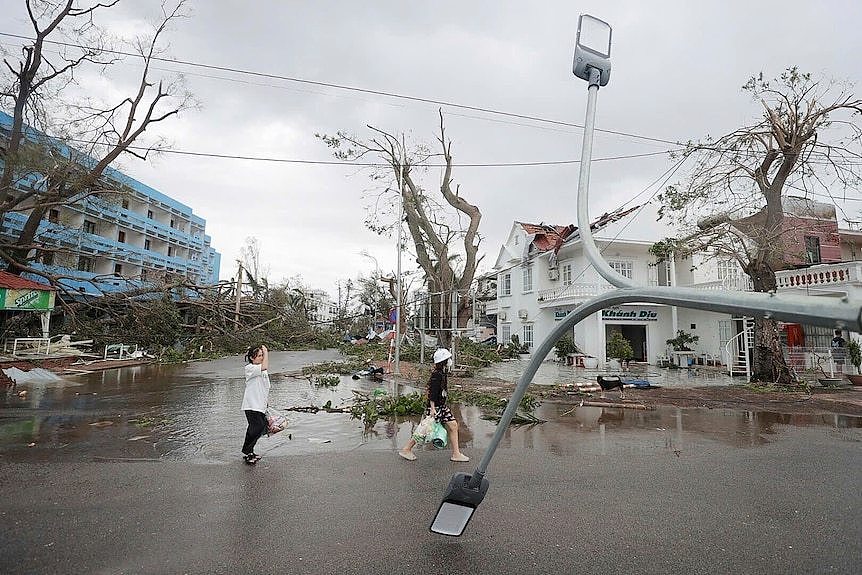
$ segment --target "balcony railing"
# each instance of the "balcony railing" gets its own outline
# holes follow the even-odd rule
[[[777,289],[807,288],[812,287],[836,287],[842,284],[862,282],[862,262],[844,262],[842,263],[816,265],[803,269],[781,271],[776,273]]]
[[[572,284],[538,291],[538,301],[554,301],[564,299],[578,299],[596,296],[614,289],[610,284]]]

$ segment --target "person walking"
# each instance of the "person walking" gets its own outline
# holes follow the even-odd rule
[[[246,356],[245,375],[246,385],[242,404],[248,423],[245,439],[242,449],[243,459],[246,464],[255,465],[261,457],[254,452],[254,448],[258,440],[268,429],[266,414],[270,384],[268,372],[268,348],[264,345],[249,347]]]
[[[424,416],[433,416],[435,420],[444,425],[447,430],[452,451],[451,461],[458,462],[468,462],[470,458],[460,451],[458,439],[458,424],[450,409],[446,404],[448,393],[447,364],[452,355],[448,349],[442,348],[435,351],[433,357],[434,367],[427,385],[427,404]],[[400,451],[399,455],[406,460],[413,461],[417,458],[413,452],[416,442],[412,437]]]
[[[839,371],[842,372],[844,367],[846,354],[846,340],[843,338],[841,329],[836,329],[834,333],[835,335],[831,341],[831,350],[832,356]]]

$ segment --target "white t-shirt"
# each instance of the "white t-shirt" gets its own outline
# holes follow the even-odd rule
[[[245,364],[245,370],[246,386],[243,398],[242,407],[242,411],[249,410],[265,413],[268,402],[268,395],[270,387],[270,383],[268,372],[262,370],[260,364]]]

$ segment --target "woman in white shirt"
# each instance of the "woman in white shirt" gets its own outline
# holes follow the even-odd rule
[[[259,461],[260,456],[254,453],[254,448],[257,441],[268,429],[267,419],[265,414],[268,403],[270,384],[268,373],[268,351],[265,345],[249,347],[246,356],[245,374],[246,384],[242,405],[248,422],[248,426],[242,451],[245,463],[252,465]]]

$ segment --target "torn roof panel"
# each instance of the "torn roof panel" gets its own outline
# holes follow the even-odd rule
[[[565,226],[553,225],[541,223],[537,224],[517,222],[528,235],[533,236],[532,245],[538,252],[557,251],[568,241],[579,237],[578,227],[572,224]],[[635,206],[629,209],[608,213],[604,213],[593,221],[590,226],[591,230],[595,232],[614,222],[618,221],[636,211],[641,206]]]

